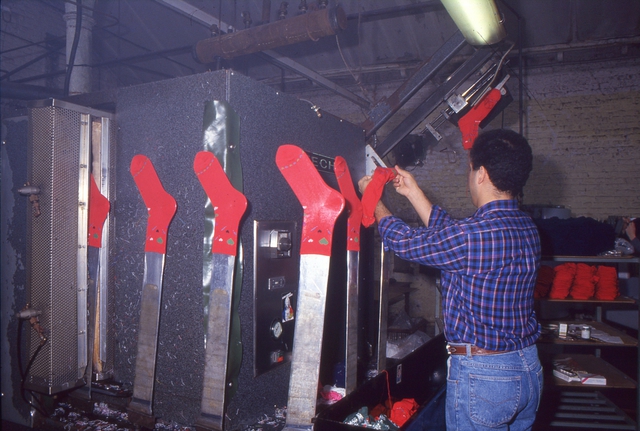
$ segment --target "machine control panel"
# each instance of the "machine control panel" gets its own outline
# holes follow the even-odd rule
[[[256,221],[254,223],[254,335],[254,375],[259,375],[289,360],[291,355],[296,314],[296,301],[298,292],[299,270],[299,251],[297,246],[299,239],[296,221]]]
[[[273,258],[287,258],[291,257],[292,241],[291,235],[291,231],[285,230],[280,230],[274,229],[269,232],[268,241],[268,246],[270,253]]]

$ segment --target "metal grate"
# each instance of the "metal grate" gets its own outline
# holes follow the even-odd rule
[[[32,308],[41,311],[40,323],[48,340],[36,355],[24,386],[39,392],[52,394],[84,384],[84,374],[87,364],[87,236],[91,132],[91,115],[101,116],[100,111],[54,100],[36,103],[29,111],[29,149],[28,176],[30,184],[40,188],[39,201],[40,213],[37,217],[30,209],[27,225],[27,281],[28,297]],[[29,357],[22,360],[28,361],[38,349],[41,339],[35,331],[30,331],[28,342]],[[115,143],[113,129],[109,127],[106,141],[107,153]],[[107,231],[112,232],[114,223],[110,223]],[[111,166],[107,165],[104,170],[107,176]]]
[[[27,383],[32,389],[53,392],[74,386],[78,379],[77,300],[78,208],[80,150],[80,113],[50,106],[31,110],[30,116],[32,136],[30,183],[40,187],[40,216],[30,218],[30,229],[29,258],[31,265],[29,291],[31,307],[43,312],[40,321],[46,332],[48,340],[34,361]],[[41,339],[31,332],[29,351],[33,355]]]

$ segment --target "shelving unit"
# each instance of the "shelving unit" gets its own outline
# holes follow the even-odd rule
[[[546,406],[554,409],[553,418],[548,424],[553,427],[580,429],[615,429],[638,430],[640,422],[640,390],[636,381],[600,357],[603,349],[635,349],[640,358],[640,351],[637,339],[603,321],[603,308],[638,308],[638,300],[627,297],[619,297],[614,300],[541,299],[537,301],[538,316],[544,315],[545,307],[552,307],[557,310],[585,312],[592,311],[594,320],[570,320],[554,319],[541,321],[543,328],[552,323],[558,324],[562,322],[568,325],[587,324],[595,331],[603,332],[615,339],[604,341],[593,339],[582,339],[578,336],[568,336],[563,338],[543,332],[538,344],[542,361],[548,371],[545,380],[545,392],[555,391],[554,402]],[[606,377],[606,385],[586,385],[579,382],[568,382],[551,375],[553,361],[570,357],[581,370]],[[556,265],[569,262],[596,265],[616,265],[623,264],[640,266],[640,258],[630,257],[589,257],[555,256],[543,259],[543,264]],[[603,394],[603,390],[634,390],[636,416],[635,420],[630,417]],[[636,364],[636,368],[640,376],[640,364]],[[590,354],[582,353],[591,350]],[[564,352],[572,349],[571,353]]]

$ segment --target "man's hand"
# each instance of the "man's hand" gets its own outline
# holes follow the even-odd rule
[[[358,185],[360,193],[363,195],[366,188],[371,181],[373,176],[367,175],[363,177],[358,181]]]
[[[417,193],[422,195],[422,192],[412,174],[396,165],[395,168],[397,175],[393,181],[393,185],[398,193],[408,198]]]
[[[413,175],[409,172],[396,165],[395,168],[397,174],[393,182],[396,192],[406,197],[414,208],[426,227],[429,225],[429,221],[432,208],[432,204],[418,185]]]

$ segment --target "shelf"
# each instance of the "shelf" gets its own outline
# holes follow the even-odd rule
[[[541,261],[544,262],[563,262],[586,263],[640,263],[640,257],[628,256],[542,256]]]
[[[636,299],[629,297],[624,296],[620,296],[615,299],[611,300],[591,299],[583,300],[585,299],[575,299],[569,298],[563,299],[559,299],[541,298],[535,300],[539,302],[562,303],[582,303],[605,304],[615,304],[632,305],[636,303]]]
[[[589,392],[567,390],[561,392],[559,396],[552,399],[546,399],[542,400],[541,410],[548,406],[553,406],[554,413],[543,422],[540,428],[534,427],[534,430],[547,431],[550,427],[567,428],[573,430],[599,429],[608,431],[615,430],[637,430],[636,422],[601,393],[597,391]]]
[[[586,385],[579,382],[567,382],[551,375],[552,365],[548,366],[549,372],[547,378],[552,380],[552,386],[595,389],[609,389],[613,388],[620,389],[635,389],[637,385],[635,381],[604,360],[595,356],[586,354],[560,354],[554,356],[553,360],[570,358],[575,361],[582,370],[587,372],[604,376],[607,380],[607,385]]]
[[[605,389],[617,390],[611,394],[627,397],[624,393],[626,389],[635,392],[635,416],[640,419],[640,391],[636,381],[600,357],[603,349],[623,348],[615,351],[622,355],[633,355],[640,352],[638,340],[602,321],[603,309],[631,309],[638,310],[639,301],[633,297],[620,296],[612,300],[588,299],[552,299],[546,298],[536,299],[536,307],[540,317],[546,311],[550,320],[541,321],[543,328],[543,334],[538,341],[541,357],[545,357],[545,390],[556,388],[546,394],[554,397],[569,390],[576,394],[574,399],[584,399],[585,403],[582,407],[575,405],[576,400],[557,400],[546,406],[554,417],[543,429],[559,427],[569,427],[573,429],[637,429],[637,424],[606,399],[607,406],[594,408],[592,396],[600,397],[598,390]],[[629,265],[639,267],[640,258],[631,256],[542,256],[542,265],[555,266],[564,263],[582,263],[586,264],[616,266],[619,273],[621,266]],[[568,382],[553,375],[553,360],[571,358],[576,370],[606,377],[606,385],[598,385],[584,384],[578,381]],[[579,334],[574,333],[562,339],[557,336],[557,331],[545,330],[548,324],[561,322],[569,325],[588,325],[592,327],[592,338],[588,340],[582,339]],[[595,311],[594,321],[579,320],[577,312],[584,313],[585,308]],[[603,341],[594,338],[594,332],[599,332],[620,338],[621,344],[614,339]],[[563,319],[560,313],[577,316],[569,321]],[[593,354],[572,353],[586,350]]]
[[[544,343],[548,343],[569,346],[576,346],[580,345],[587,346],[591,346],[595,348],[606,347],[638,347],[638,340],[622,332],[603,322],[591,321],[561,321],[569,325],[588,325],[595,329],[606,333],[609,335],[619,337],[623,343],[612,343],[594,339],[586,340],[579,338],[560,338],[556,335],[544,334],[544,326],[551,323],[558,325],[559,321],[541,322],[543,329],[543,334],[538,341]]]

